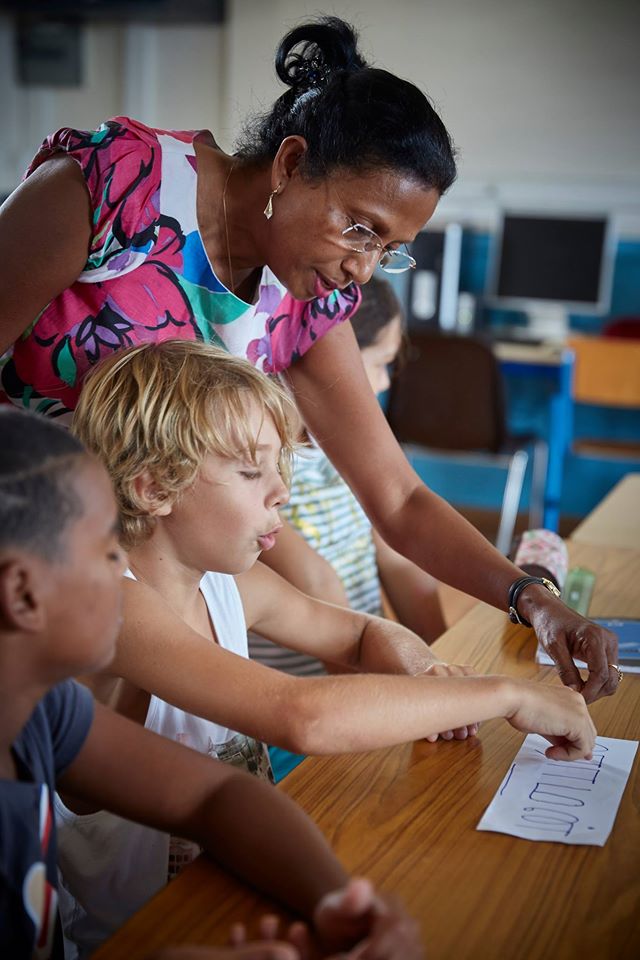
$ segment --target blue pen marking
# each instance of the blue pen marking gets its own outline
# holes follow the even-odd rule
[[[512,766],[510,771],[500,791],[500,796],[502,795],[508,784],[515,769],[516,765],[516,763],[515,762]]]

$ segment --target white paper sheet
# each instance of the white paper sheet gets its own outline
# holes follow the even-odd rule
[[[610,834],[639,742],[598,736],[592,761],[549,761],[543,753],[550,743],[541,736],[529,734],[526,738],[511,767],[477,827],[478,830],[500,832],[527,839],[603,846]]]

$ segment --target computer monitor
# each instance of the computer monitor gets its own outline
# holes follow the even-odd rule
[[[594,315],[607,313],[610,302],[612,263],[610,224],[606,216],[571,216],[505,213],[497,239],[490,289],[489,304],[495,307],[525,311],[528,323],[524,333],[560,338],[566,333],[569,312]]]

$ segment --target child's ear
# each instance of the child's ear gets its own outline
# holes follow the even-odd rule
[[[43,570],[38,572],[30,558],[19,555],[0,564],[0,623],[10,630],[17,630],[29,633],[36,633],[42,631],[46,624],[46,610],[40,586]]]
[[[150,516],[165,516],[171,514],[174,501],[174,497],[166,492],[157,482],[149,471],[145,470],[142,474],[136,477],[133,482],[138,504],[143,512]]]

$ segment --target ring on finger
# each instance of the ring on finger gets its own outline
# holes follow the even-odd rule
[[[618,685],[622,680],[624,675],[622,671],[620,670],[619,666],[615,664],[609,663],[608,666],[616,671],[617,675]]]

